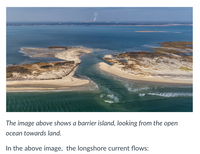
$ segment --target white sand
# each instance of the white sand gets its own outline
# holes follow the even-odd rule
[[[111,66],[103,62],[102,62],[100,63],[99,64],[99,68],[104,71],[111,74],[124,78],[128,79],[137,80],[147,81],[156,82],[174,83],[188,84],[192,84],[193,82],[191,78],[172,78],[171,76],[171,78],[155,76],[146,76],[134,75],[127,72],[123,71],[119,68],[114,65]]]
[[[35,90],[47,90],[70,89],[70,87],[79,86],[84,85],[89,83],[89,80],[81,79],[73,77],[74,73],[76,69],[74,69],[69,75],[62,78],[63,79],[47,80],[35,80],[17,81],[7,81],[6,84],[7,88],[5,89],[8,91],[18,91]]]
[[[70,87],[72,87],[84,85],[89,83],[90,81],[85,79],[81,79],[73,77],[74,73],[76,69],[74,69],[69,75],[62,78],[63,79],[47,80],[34,80],[14,81],[6,81],[7,91],[17,91],[36,90],[47,90],[70,89]],[[30,51],[27,49],[31,49],[37,52],[32,52],[34,53],[36,57],[42,57],[47,55],[45,54],[51,54],[60,59],[62,59],[70,61],[75,61],[75,63],[80,63],[80,56],[84,53],[90,53],[91,51],[91,49],[83,48],[75,48],[67,50],[62,50],[58,52],[54,52],[46,48],[22,48],[22,50],[25,54],[26,52],[27,51],[30,55]],[[44,72],[42,75],[43,75],[42,78],[46,78],[47,75],[49,77],[48,71],[46,77]],[[61,72],[56,72],[57,74]]]

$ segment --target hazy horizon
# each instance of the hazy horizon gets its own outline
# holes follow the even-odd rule
[[[68,22],[193,22],[193,8],[191,7],[6,7],[6,23],[13,22]]]

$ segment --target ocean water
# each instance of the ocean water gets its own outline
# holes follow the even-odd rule
[[[7,42],[6,61],[7,65],[12,64],[22,64],[46,61],[46,62],[59,60],[55,58],[31,58],[19,52],[21,47],[39,47],[45,48],[51,46],[81,46],[93,49],[93,54],[86,54],[81,57],[82,61],[75,74],[80,77],[89,78],[95,83],[95,86],[79,90],[73,91],[33,92],[7,92],[6,101],[6,111],[9,112],[193,112],[193,86],[191,85],[158,83],[139,81],[132,81],[113,76],[99,70],[98,63],[103,61],[102,58],[105,54],[110,54],[134,51],[153,51],[150,47],[159,46],[157,43],[169,41],[192,41],[192,26],[186,26],[180,25],[178,26],[7,26]],[[155,33],[140,33],[135,31],[160,31]]]

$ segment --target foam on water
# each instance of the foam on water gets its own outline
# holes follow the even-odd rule
[[[114,100],[114,102],[119,102],[119,98],[113,94],[110,94],[106,96]]]
[[[94,90],[98,90],[99,88],[97,84],[93,81],[90,79],[93,85],[94,83],[95,87],[93,90],[94,92]]]
[[[168,97],[189,97],[187,96],[192,97],[193,94],[191,93],[177,93],[166,92],[162,93],[148,93],[146,94],[155,96]]]
[[[105,102],[110,103],[114,103],[114,101],[104,100]]]
[[[192,88],[192,86],[181,86],[178,88]]]
[[[124,84],[128,91],[133,92],[145,91],[150,89],[151,88],[146,86],[142,87],[136,87],[132,84],[128,83],[126,83]]]
[[[100,98],[105,98],[105,97],[113,101],[113,103],[117,103],[121,100],[119,98],[120,96],[120,95],[114,92],[113,92],[109,89],[103,86],[99,86],[101,87],[101,90],[102,88],[105,93],[106,91],[106,94],[102,94],[101,93]]]
[[[102,98],[106,95],[104,94],[102,94],[101,93],[100,98]]]
[[[150,87],[143,87],[139,88],[129,88],[127,89],[131,92],[134,92],[145,91],[150,89]]]
[[[145,96],[145,93],[140,93],[139,96],[141,97]]]

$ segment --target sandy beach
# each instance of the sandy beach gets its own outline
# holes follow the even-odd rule
[[[112,66],[107,64],[103,62],[99,63],[99,68],[103,71],[107,72],[107,73],[115,75],[126,79],[137,80],[147,81],[154,82],[159,82],[170,83],[187,84],[191,84],[193,83],[191,79],[189,78],[182,78],[178,77],[174,78],[170,77],[169,78],[165,77],[153,76],[143,76],[131,74],[125,71],[123,71],[119,68],[115,66],[117,65],[112,65]]]
[[[65,49],[69,47],[51,47],[49,48],[23,48],[21,49],[23,53],[27,54],[31,57],[56,57],[60,59],[67,60],[63,62],[45,63],[40,63],[20,65],[15,65],[7,68],[7,73],[10,69],[11,72],[6,74],[11,75],[6,82],[6,91],[41,91],[64,90],[69,90],[73,88],[71,87],[76,87],[88,84],[91,80],[83,79],[74,77],[74,74],[77,68],[81,61],[80,58],[84,53],[89,53],[92,51],[89,49],[73,47]]]
[[[75,71],[74,69],[74,71],[69,74],[69,75],[62,78],[63,79],[47,80],[34,80],[16,81],[7,81],[6,84],[7,88],[5,89],[8,91],[45,91],[62,90],[70,90],[71,87],[75,87],[85,85],[89,83],[90,82],[89,80],[81,79],[77,78],[73,76]]]
[[[160,47],[151,48],[156,52],[139,51],[125,52],[118,54],[106,55],[102,59],[112,65],[104,63],[99,63],[99,68],[104,71],[126,79],[139,80],[155,82],[175,83],[186,84],[193,84],[193,51],[192,42],[182,41],[174,42],[166,42],[158,43],[162,46]]]
[[[159,44],[163,47],[152,48],[156,52],[147,52],[143,51],[133,52],[124,52],[119,54],[107,55],[104,56],[103,60],[113,65],[109,65],[103,62],[99,63],[99,68],[106,72],[126,79],[147,81],[156,82],[172,83],[185,84],[193,84],[193,69],[192,42],[163,42]],[[47,48],[23,48],[21,49],[23,53],[27,54],[31,57],[56,57],[66,61],[60,62],[56,62],[46,63],[44,62],[31,64],[19,65],[8,66],[6,74],[7,80],[6,84],[7,88],[7,91],[39,91],[46,90],[50,91],[55,90],[67,90],[74,89],[71,87],[76,87],[88,84],[91,81],[86,79],[81,79],[74,77],[74,73],[78,66],[81,62],[80,57],[85,53],[91,53],[91,49],[80,47],[49,47]]]

